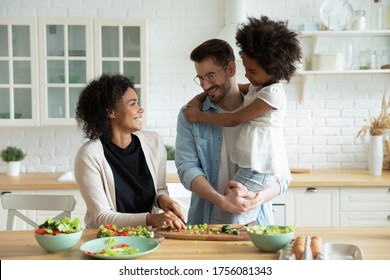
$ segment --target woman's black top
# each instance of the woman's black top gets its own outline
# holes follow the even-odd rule
[[[132,137],[132,141],[127,148],[123,149],[117,146],[109,140],[101,139],[104,150],[104,154],[113,172],[115,185],[117,211],[124,213],[142,213],[151,211],[156,192],[151,174],[145,159],[139,138],[133,134]]]

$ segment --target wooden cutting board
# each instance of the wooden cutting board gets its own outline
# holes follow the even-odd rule
[[[179,232],[175,230],[171,230],[160,228],[156,229],[156,233],[163,235],[167,239],[195,240],[212,241],[246,241],[250,240],[245,228],[245,226],[241,225],[230,225],[232,229],[240,229],[240,235],[229,233],[224,233],[220,232],[215,234],[214,232],[201,234],[202,233],[192,233],[188,231],[184,230]],[[219,225],[213,224],[215,225],[208,225],[210,228],[217,227],[221,228],[224,225]]]

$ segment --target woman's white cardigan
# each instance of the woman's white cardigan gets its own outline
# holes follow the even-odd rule
[[[90,140],[81,146],[75,158],[74,171],[76,180],[81,194],[86,204],[87,210],[85,217],[86,228],[97,228],[101,225],[108,224],[114,224],[118,227],[146,225],[146,217],[147,213],[121,213],[117,212],[116,203],[114,179],[111,168],[104,155],[104,150],[101,142],[98,138],[97,140]],[[134,132],[140,139],[141,146],[155,186],[156,194],[153,207],[155,212],[158,212],[157,198],[161,195],[169,195],[166,183],[166,162],[167,156],[165,148],[161,138],[156,132],[146,131]]]

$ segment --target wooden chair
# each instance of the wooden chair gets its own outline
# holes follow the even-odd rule
[[[36,229],[40,226],[34,221],[30,218],[19,211],[20,210],[31,210],[54,211],[62,211],[58,215],[52,218],[58,220],[67,217],[71,218],[71,212],[75,209],[76,201],[73,195],[43,195],[27,194],[23,194],[1,193],[1,199],[3,208],[8,210],[6,230],[13,230],[13,226],[15,217],[19,218]]]

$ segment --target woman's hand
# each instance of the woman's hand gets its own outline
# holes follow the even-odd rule
[[[168,227],[180,229],[185,229],[186,226],[181,218],[180,218],[172,212],[168,211],[163,213],[157,214],[148,214],[146,217],[146,224],[153,227],[157,228],[162,227]]]
[[[185,228],[184,215],[181,210],[179,204],[166,195],[160,195],[158,198],[158,204],[165,213],[157,214],[150,214],[151,218],[150,224],[148,224],[148,217],[147,220],[147,224],[156,227],[170,226],[174,228]]]

